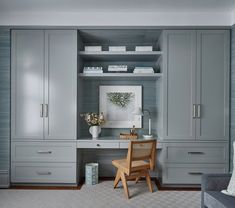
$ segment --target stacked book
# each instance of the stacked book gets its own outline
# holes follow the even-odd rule
[[[109,51],[114,52],[125,52],[126,50],[126,46],[109,46]]]
[[[97,52],[102,51],[102,47],[100,46],[85,46],[85,51],[88,52]]]
[[[103,73],[103,71],[102,67],[84,67],[83,72],[85,74],[90,74],[94,73],[95,74],[99,73]]]
[[[153,46],[136,46],[135,49],[135,51],[142,52],[148,52],[153,51]]]
[[[109,65],[108,68],[108,72],[127,72],[127,65]]]
[[[135,67],[134,71],[132,72],[135,73],[145,73],[145,74],[147,73],[150,74],[148,73],[153,74],[154,72],[154,71],[153,67]]]

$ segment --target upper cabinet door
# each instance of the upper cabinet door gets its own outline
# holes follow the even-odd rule
[[[202,140],[227,140],[229,137],[229,62],[230,58],[229,35],[229,31],[219,30],[203,30],[197,32],[197,102],[200,106],[199,113],[196,125],[197,131],[197,139]]]
[[[163,118],[164,128],[164,139],[177,140],[195,140],[195,119],[193,119],[194,109],[193,105],[196,103],[195,87],[196,65],[196,35],[195,31],[186,30],[182,30],[176,31],[172,30],[170,31],[166,31],[165,36],[165,40],[164,44],[166,47],[164,50],[166,57],[164,69],[164,83],[165,81],[164,90]]]
[[[43,86],[44,64],[44,32],[40,30],[13,30],[12,33],[11,70],[12,68],[11,81],[11,115],[12,119],[11,134],[12,139],[43,139],[43,119],[42,115],[43,93]]]
[[[76,122],[77,114],[76,110],[77,104],[77,46],[77,32],[72,30],[62,30],[64,31],[56,30],[49,30],[45,32],[46,53],[45,55],[46,59],[45,70],[46,70],[45,77],[45,107],[44,111],[45,115],[45,139],[51,139],[76,140]]]

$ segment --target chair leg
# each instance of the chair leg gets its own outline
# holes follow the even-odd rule
[[[135,182],[136,183],[138,183],[139,179],[140,181],[141,176],[140,175],[136,177]]]
[[[147,170],[145,175],[146,177],[146,181],[149,188],[150,192],[153,192],[153,188],[150,176],[148,171]]]
[[[114,182],[114,190],[116,188],[121,178],[120,171],[118,168]]]
[[[128,189],[126,177],[124,172],[122,172],[120,173],[122,182],[124,188],[125,194],[128,200],[129,198],[129,190]]]

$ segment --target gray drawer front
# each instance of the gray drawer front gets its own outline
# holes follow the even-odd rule
[[[163,168],[163,173],[162,180],[163,184],[201,184],[201,177],[203,173],[226,173],[227,169],[226,165],[222,164],[215,164],[211,165],[207,164],[201,165],[203,164],[197,165],[196,164],[190,165],[181,164],[178,164],[174,165],[168,165]]]
[[[219,144],[212,144],[202,143],[198,144],[186,143],[177,143],[175,144],[166,144],[164,149],[165,153],[165,162],[174,163],[227,163],[228,159],[228,150],[227,146],[229,146],[225,143]]]
[[[31,183],[76,183],[76,163],[23,163],[12,163],[11,170],[11,182],[16,183],[22,183],[26,182]]]
[[[77,143],[77,147],[80,148],[89,148],[94,149],[92,148],[110,149],[108,148],[113,149],[111,148],[118,149],[119,147],[119,142],[114,142],[98,141],[78,141]]]
[[[70,143],[42,142],[12,142],[12,151],[11,149],[12,162],[76,162],[76,143]]]

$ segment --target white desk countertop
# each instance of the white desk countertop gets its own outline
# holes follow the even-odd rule
[[[85,149],[89,148],[94,149],[127,149],[129,144],[130,140],[123,140],[118,138],[120,137],[116,137],[112,136],[114,137],[101,137],[97,139],[87,138],[82,138],[77,140],[77,148],[81,149]],[[157,149],[162,149],[162,145],[160,141],[158,141],[157,144]],[[139,139],[137,140],[141,140],[143,139]]]

